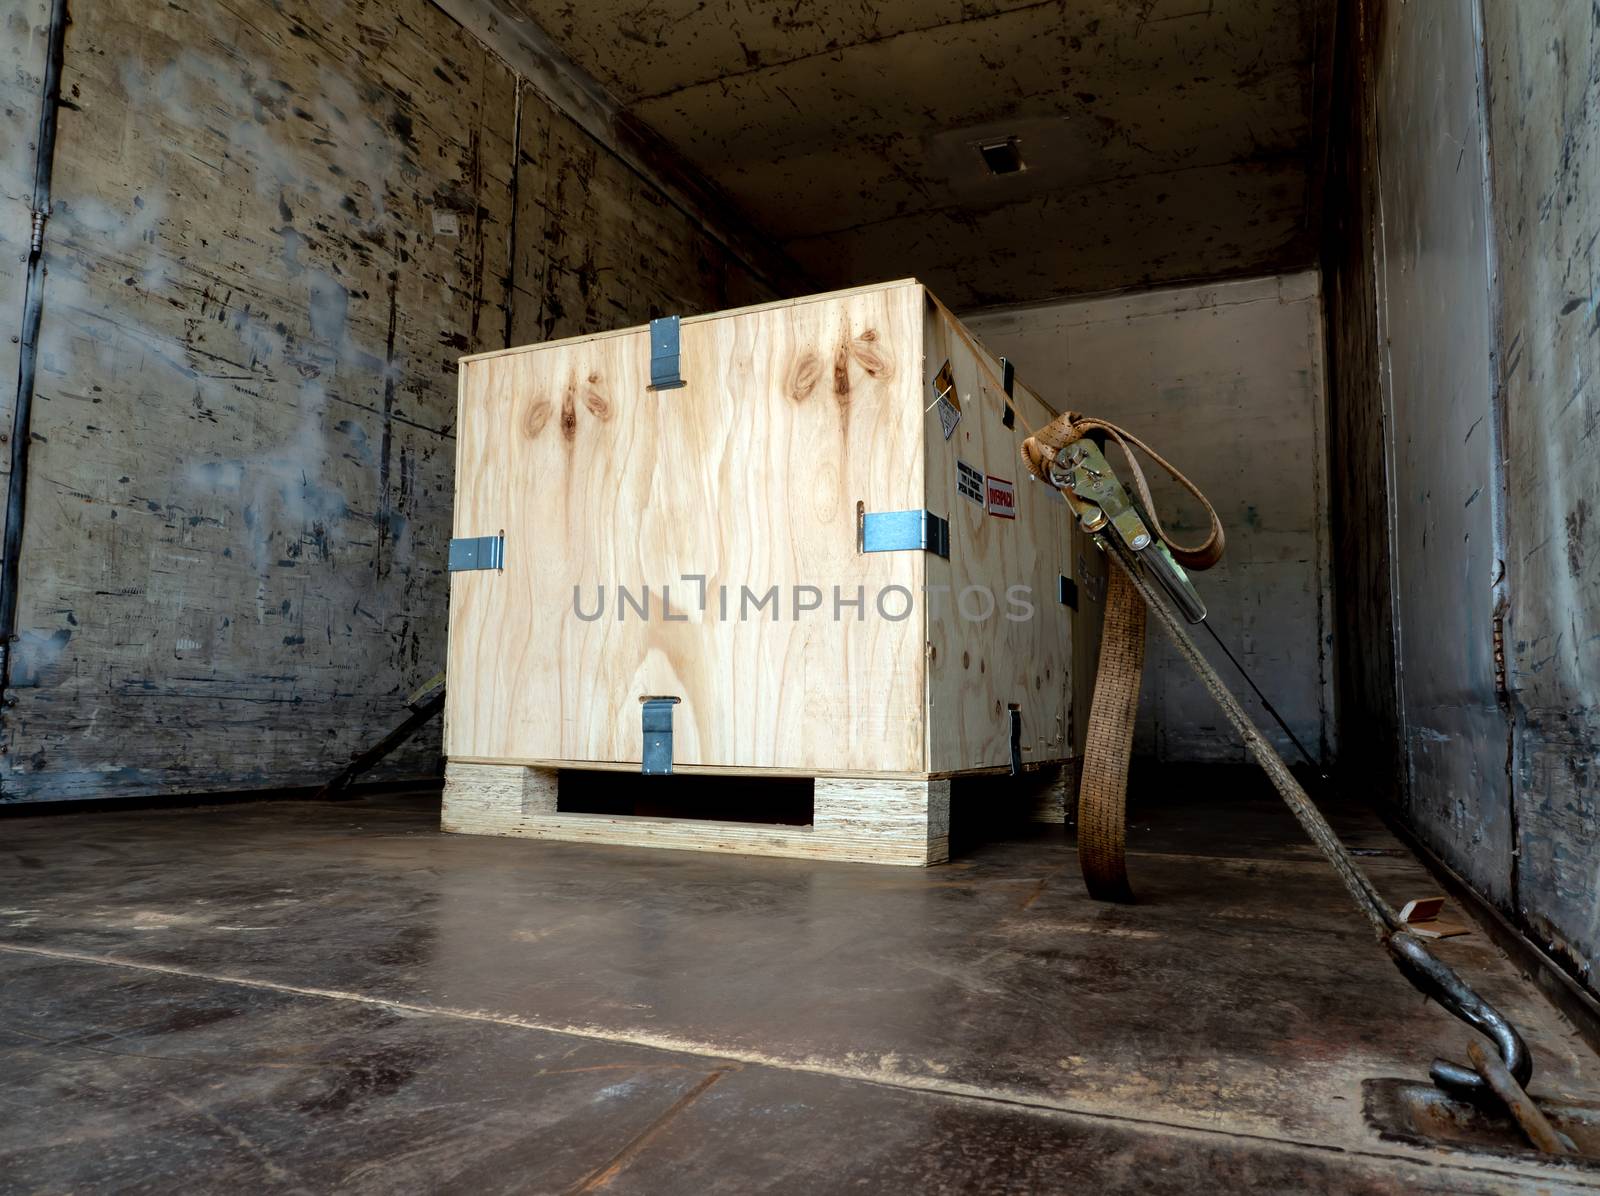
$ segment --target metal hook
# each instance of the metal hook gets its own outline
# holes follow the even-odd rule
[[[1532,1077],[1532,1057],[1519,1033],[1501,1013],[1479,996],[1452,969],[1432,956],[1421,940],[1407,931],[1389,933],[1384,942],[1397,966],[1415,988],[1438,1003],[1442,1008],[1486,1036],[1493,1042],[1507,1071],[1524,1089]],[[1478,1101],[1492,1093],[1488,1082],[1475,1069],[1444,1059],[1434,1059],[1429,1074],[1439,1087],[1452,1095]]]

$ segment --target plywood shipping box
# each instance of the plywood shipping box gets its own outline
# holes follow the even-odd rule
[[[445,740],[446,830],[914,864],[946,859],[950,777],[1023,771],[1059,811],[1062,764],[1069,759],[1072,542],[1068,509],[1049,486],[1029,479],[1019,463],[1020,440],[1054,414],[987,354],[919,282],[908,280],[463,358],[461,363]],[[715,821],[572,812],[563,806],[558,769],[747,776],[739,817]],[[763,823],[763,777],[815,778],[811,821],[803,826]],[[646,794],[654,777],[627,779]]]

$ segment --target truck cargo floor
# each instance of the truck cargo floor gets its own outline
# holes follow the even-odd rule
[[[958,803],[954,862],[926,870],[440,835],[437,795],[387,796],[326,805],[266,801],[196,809],[9,818],[0,823],[0,1102],[0,1189],[742,1192],[754,1190],[1348,1190],[1417,1193],[1600,1187],[1600,1171],[1404,1141],[1376,1130],[1364,1116],[1365,1081],[1422,1079],[1434,1054],[1462,1057],[1469,1031],[1412,992],[1375,944],[1336,880],[1254,774],[1194,769],[1181,800],[1145,805],[1129,821],[1136,906],[1096,905],[1083,894],[1070,832],[1014,826],[969,833],[985,802]],[[1535,1095],[1600,1106],[1600,1062],[1476,924],[1436,950],[1522,1027],[1536,1055]],[[1438,882],[1369,814],[1355,810],[1334,820],[1394,904],[1438,892]]]

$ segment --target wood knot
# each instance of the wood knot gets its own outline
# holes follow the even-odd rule
[[[529,439],[534,439],[541,433],[547,424],[551,414],[552,407],[548,400],[540,398],[535,400],[528,408],[522,421],[524,435]]]
[[[848,368],[849,358],[847,345],[841,344],[835,354],[833,364],[833,392],[840,402],[844,403],[849,401],[850,385]]]
[[[600,376],[592,373],[588,378],[588,385],[584,397],[584,405],[590,413],[602,422],[610,421],[612,413],[612,406],[607,397],[599,390]]]
[[[575,393],[575,386],[569,385],[564,393],[560,416],[560,424],[563,437],[571,442],[575,437],[577,423]]]
[[[792,400],[796,402],[802,402],[809,398],[821,377],[822,371],[822,363],[817,353],[808,351],[799,359],[791,373],[786,389]]]
[[[849,343],[850,354],[871,378],[888,378],[893,376],[893,366],[890,358],[877,345],[877,334],[875,330],[869,330]]]

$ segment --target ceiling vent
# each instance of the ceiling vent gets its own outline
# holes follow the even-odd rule
[[[1019,172],[1026,169],[1020,153],[1017,137],[1012,136],[1004,139],[979,143],[978,148],[990,175],[1005,175]]]

